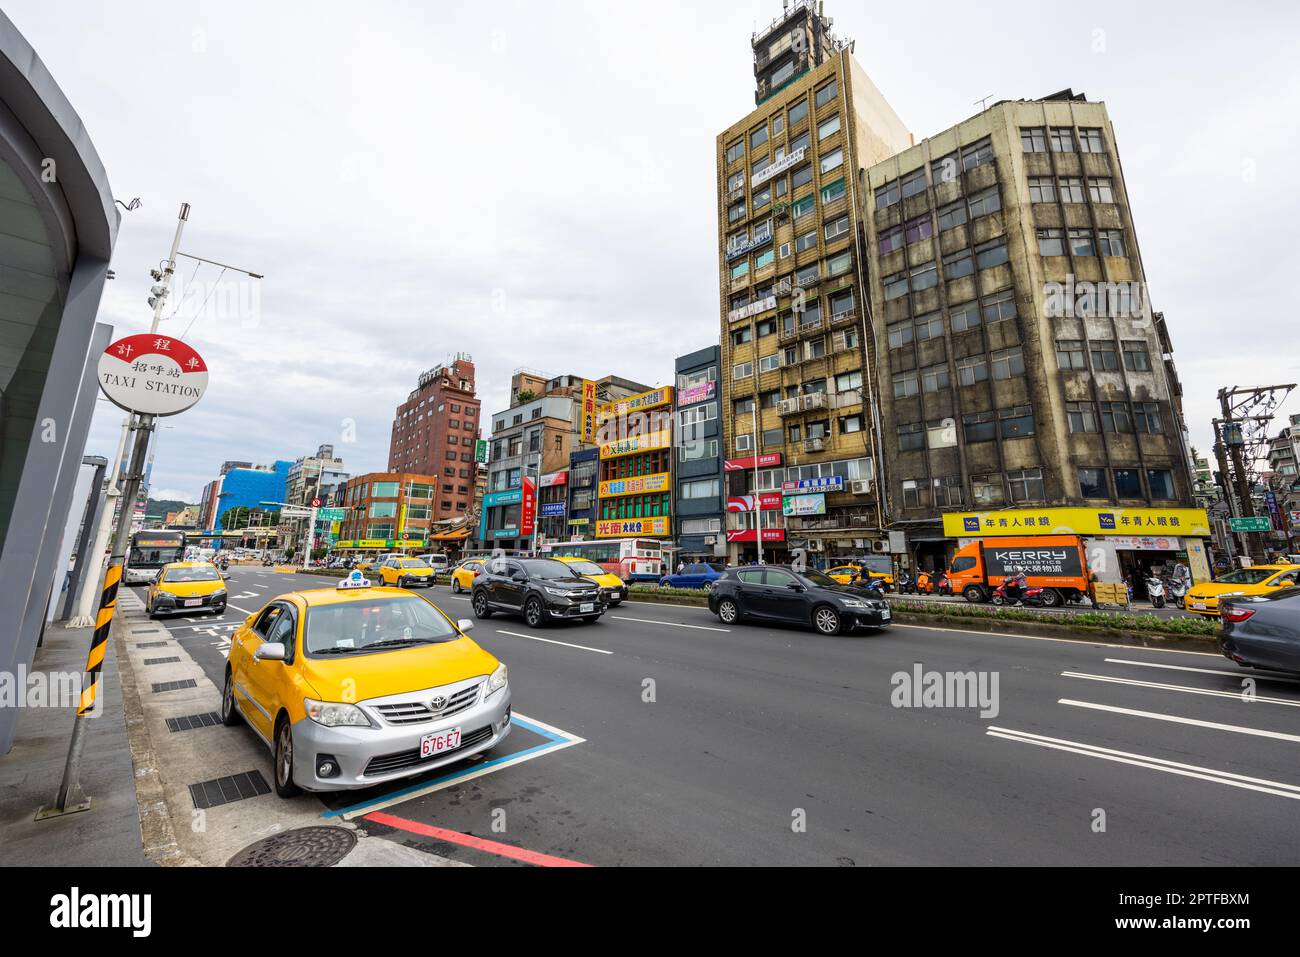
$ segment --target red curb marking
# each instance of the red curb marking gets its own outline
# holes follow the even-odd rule
[[[364,818],[391,827],[439,840],[462,845],[496,855],[543,867],[590,867],[591,865],[522,848],[442,828],[424,824],[378,811],[363,816]]]

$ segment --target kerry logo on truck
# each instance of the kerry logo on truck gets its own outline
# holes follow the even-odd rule
[[[99,386],[108,399],[126,411],[159,416],[175,415],[190,408],[202,398],[208,384],[208,371],[205,363],[195,350],[179,339],[155,334],[137,334],[114,341],[99,358],[98,369]]]
[[[1080,576],[1084,574],[1078,548],[1043,547],[1039,548],[1010,548],[993,546],[986,548],[984,553],[988,577],[1013,575],[1018,571],[1023,571],[1030,576]]]

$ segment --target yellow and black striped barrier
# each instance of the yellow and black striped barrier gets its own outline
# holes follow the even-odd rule
[[[107,568],[94,632],[88,655],[84,681],[77,714],[78,718],[93,713],[96,706],[102,668],[110,630],[116,607],[117,593],[123,570],[122,564],[114,562]]]

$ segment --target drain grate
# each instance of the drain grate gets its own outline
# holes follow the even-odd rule
[[[220,715],[216,712],[209,712],[166,719],[166,725],[170,733],[197,729],[216,725],[220,723]]]
[[[195,784],[188,785],[195,809],[207,809],[269,793],[271,789],[259,771],[255,770]]]
[[[169,642],[166,640],[161,640],[155,641],[137,643],[135,647],[143,649],[146,648],[154,648],[166,646]]]
[[[335,865],[356,846],[356,835],[351,831],[340,827],[317,826],[292,829],[255,842],[234,855],[226,864],[231,867],[327,867]]]
[[[195,679],[185,679],[181,680],[155,683],[152,684],[152,692],[157,693],[197,687]]]
[[[179,662],[182,659],[178,656],[169,656],[171,657],[147,658],[143,662],[145,666]]]

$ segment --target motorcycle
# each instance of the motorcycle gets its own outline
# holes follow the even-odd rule
[[[1026,607],[1045,607],[1047,603],[1044,596],[1045,589],[1038,587],[1017,587],[1015,594],[1011,593],[1007,587],[1008,583],[1004,581],[995,588],[991,596],[992,603],[999,606],[1020,604]]]
[[[1184,580],[1175,578],[1170,580],[1168,585],[1169,597],[1179,609],[1185,609],[1185,600],[1188,590],[1188,583]]]
[[[952,590],[950,581],[946,572],[939,572],[934,585],[934,593],[941,596],[952,596]]]
[[[896,580],[899,594],[914,594],[916,589],[915,582],[907,571],[900,571]]]
[[[1146,586],[1149,599],[1153,607],[1159,609],[1165,607],[1166,599],[1165,583],[1161,579],[1154,577],[1150,577],[1146,579]]]

